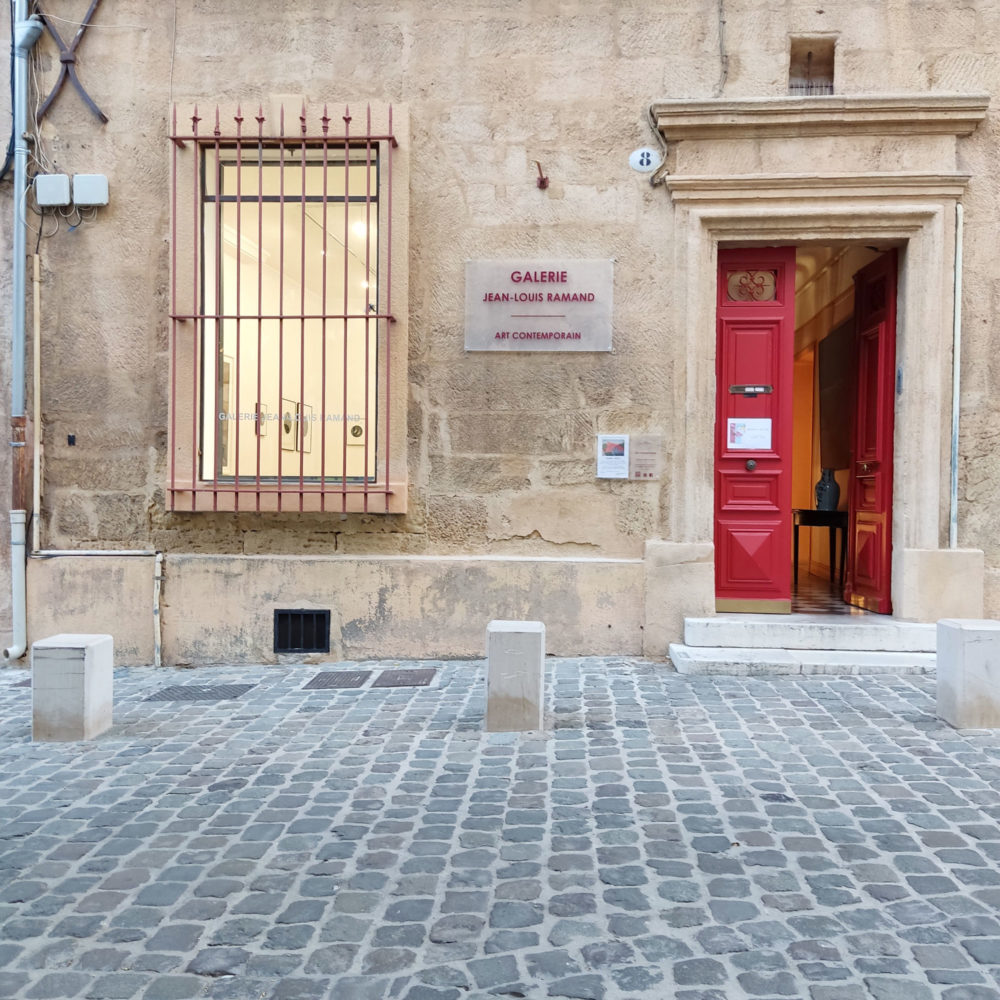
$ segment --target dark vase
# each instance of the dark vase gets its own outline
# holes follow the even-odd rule
[[[821,477],[815,486],[816,510],[834,511],[838,509],[840,493],[840,488],[834,476],[834,469],[823,468],[821,473]]]

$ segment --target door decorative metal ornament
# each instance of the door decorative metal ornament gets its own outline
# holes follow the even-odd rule
[[[715,530],[716,606],[718,611],[788,613],[791,608],[791,559],[792,350],[794,333],[795,248],[719,250],[718,260],[715,470]]]

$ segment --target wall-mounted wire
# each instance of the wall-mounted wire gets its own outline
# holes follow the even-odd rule
[[[60,224],[58,216],[53,213],[51,217],[55,219],[55,228],[49,233],[44,231],[45,225],[46,213],[42,210],[28,202],[28,195],[31,188],[30,183],[22,193],[18,207],[19,214],[26,228],[37,234],[39,238],[51,238],[59,232]],[[38,230],[28,222],[26,213],[29,206],[33,213],[41,217],[41,222]]]
[[[35,97],[34,111],[28,118],[27,126],[35,151],[32,156],[40,168],[41,172],[52,173],[58,172],[56,163],[46,155],[41,127],[37,120],[41,105],[40,88],[38,82],[38,62],[40,58],[39,49],[37,45],[32,51],[29,64],[33,89]]]
[[[53,15],[46,10],[44,15],[46,19],[78,27],[84,27],[88,29],[97,28],[102,31],[111,30],[149,30],[150,24],[97,24],[64,18]]]
[[[720,65],[720,74],[714,96],[721,97],[724,91],[728,77],[729,65],[729,56],[727,51],[725,31],[726,23],[725,0],[718,0],[718,30]]]

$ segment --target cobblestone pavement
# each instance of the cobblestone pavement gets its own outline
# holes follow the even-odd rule
[[[620,658],[549,659],[550,730],[547,734],[485,735],[482,661],[117,671],[115,728],[88,744],[32,744],[25,671],[0,670],[0,996],[16,998],[354,1000],[485,1000],[492,997],[690,1000],[793,997],[817,1000],[1000,1000],[1000,741],[992,733],[956,732],[935,719],[933,677],[684,677],[659,664]],[[167,686],[253,685],[234,701],[147,701]],[[382,668],[435,667],[429,688],[372,688]],[[329,669],[374,671],[360,690],[305,689],[315,674]]]

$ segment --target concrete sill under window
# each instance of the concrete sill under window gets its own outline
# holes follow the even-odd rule
[[[386,487],[384,483],[369,483],[366,488],[349,484],[345,488],[329,483],[322,487],[318,484],[284,484],[279,488],[273,483],[261,483],[259,488],[252,482],[237,486],[201,482],[192,492],[191,487],[178,484],[173,490],[174,500],[172,509],[176,512],[275,512],[288,513],[311,512],[340,513],[407,513],[407,482],[394,480]]]

